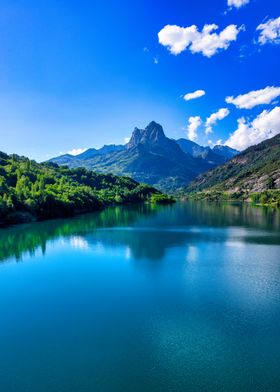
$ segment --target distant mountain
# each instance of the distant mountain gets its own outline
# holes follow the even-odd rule
[[[176,140],[177,143],[185,153],[188,153],[194,157],[201,157],[201,156],[206,149],[207,148],[203,147],[196,143],[190,140],[183,138],[179,138],[181,139]]]
[[[97,155],[98,155],[98,149],[92,148],[90,148],[88,149],[82,153],[78,155],[75,156],[75,159],[83,160],[92,158],[93,157]]]
[[[119,151],[121,151],[125,149],[125,146],[123,145],[118,145],[112,144],[110,145],[105,145],[99,149],[97,149],[91,148],[82,153],[77,156],[77,159],[82,160],[90,159],[95,156],[100,155],[104,155]]]
[[[209,147],[204,147],[194,142],[187,139],[181,138],[176,141],[184,152],[188,153],[194,157],[195,158],[199,158],[203,159],[209,163],[213,165],[218,165],[226,162],[229,158],[227,158],[224,154],[224,157],[221,153],[217,153]],[[218,147],[217,145],[213,148]]]
[[[207,190],[214,191],[223,191],[231,193],[237,192],[246,193],[262,192],[268,189],[280,189],[280,134],[272,138],[266,140],[259,144],[250,147],[241,153],[235,156],[229,161],[223,165],[216,168],[204,174],[199,176],[187,187],[187,191],[192,192],[203,191]]]
[[[125,145],[117,145],[114,144],[110,145],[105,145],[101,148],[100,149],[90,148],[78,155],[74,156],[75,155],[65,154],[55,158],[52,158],[50,161],[59,165],[66,165],[71,166],[71,162],[73,161],[73,166],[76,166],[74,161],[82,160],[86,160],[90,159],[99,155],[104,155],[115,152],[124,150],[125,149]]]
[[[60,165],[67,165],[72,168],[77,167],[85,167],[101,173],[110,173],[129,176],[139,182],[144,182],[155,186],[164,191],[172,191],[184,186],[194,179],[197,175],[225,162],[227,158],[215,153],[211,148],[199,146],[199,145],[186,139],[180,139],[176,141],[165,136],[162,126],[153,121],[144,129],[135,128],[127,145],[111,145],[105,146],[98,150],[93,148],[89,149],[80,155],[72,156],[68,154],[49,160]]]
[[[76,157],[70,154],[63,154],[63,155],[53,158],[50,161],[59,165],[65,165],[69,166],[71,165],[71,161],[75,162],[76,158]]]
[[[215,145],[212,150],[214,153],[223,157],[227,160],[231,159],[236,155],[240,153],[240,151],[234,149],[229,147],[230,146],[219,145]]]

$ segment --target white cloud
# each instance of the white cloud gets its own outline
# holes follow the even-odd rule
[[[280,95],[280,87],[269,86],[263,89],[257,90],[255,90],[250,92],[242,95],[238,95],[238,96],[234,98],[233,96],[226,97],[225,102],[230,103],[234,104],[237,108],[242,109],[250,109],[258,105],[271,103],[272,101]]]
[[[125,137],[124,140],[125,144],[126,144],[130,141],[130,137]]]
[[[188,48],[193,53],[202,53],[205,57],[210,57],[222,50],[226,50],[229,46],[231,42],[236,40],[238,33],[243,29],[243,25],[239,28],[235,25],[231,24],[219,33],[214,32],[219,28],[216,24],[205,25],[200,33],[196,25],[185,27],[186,28],[175,25],[166,25],[158,34],[159,43],[167,47],[170,52],[175,55],[179,54]]]
[[[205,122],[206,129],[205,131],[206,135],[207,135],[213,132],[212,130],[212,126],[216,124],[218,120],[221,120],[228,116],[230,112],[227,108],[221,108],[216,112],[212,114],[206,119],[206,124]]]
[[[183,96],[183,99],[186,101],[193,100],[191,99],[196,99],[205,95],[205,91],[203,90],[196,90],[196,91],[192,93],[188,93]]]
[[[76,156],[74,155],[78,155],[86,151],[89,148],[75,148],[69,151],[67,151],[68,154],[72,155]]]
[[[222,145],[223,143],[222,144],[222,139],[218,139],[215,143],[215,145]]]
[[[280,44],[280,17],[277,18],[268,20],[266,23],[263,23],[258,26],[256,30],[261,32],[258,39],[258,43],[262,45],[269,43]]]
[[[158,64],[159,62],[158,58],[156,57],[153,58],[154,64]]]
[[[232,135],[228,139],[224,144],[241,151],[248,147],[259,143],[266,139],[274,136],[280,132],[280,107],[276,107],[270,111],[265,110],[260,114],[251,122],[246,121],[244,117],[238,119],[238,127]]]
[[[249,3],[250,0],[228,0],[227,3],[229,7],[232,7],[239,8]]]
[[[168,48],[172,54],[176,55],[180,53],[185,50],[191,43],[195,39],[197,32],[197,27],[194,25],[185,28],[175,25],[166,25],[158,34],[159,43]]]
[[[193,141],[197,139],[197,131],[199,127],[202,123],[200,116],[190,116],[188,120],[187,135],[189,139]]]

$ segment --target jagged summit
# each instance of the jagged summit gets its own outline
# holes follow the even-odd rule
[[[240,152],[228,146],[224,145],[215,145],[213,148],[214,153],[224,157],[228,159],[230,159],[232,158]]]
[[[132,148],[140,144],[147,145],[149,145],[159,143],[165,139],[166,139],[162,126],[154,121],[153,121],[144,129],[140,129],[136,127],[133,132],[130,140],[127,146],[127,148]]]

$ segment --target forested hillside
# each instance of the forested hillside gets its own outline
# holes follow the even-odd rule
[[[68,216],[78,213],[97,210],[107,205],[141,201],[150,198],[159,199],[164,196],[153,187],[139,183],[127,177],[120,177],[109,174],[103,175],[81,168],[71,169],[51,163],[39,164],[27,158],[14,155],[10,155],[0,152],[0,224],[46,219],[55,217]]]

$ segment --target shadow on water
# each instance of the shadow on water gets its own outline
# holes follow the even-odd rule
[[[208,241],[210,237],[212,242],[224,240],[230,233],[231,239],[246,243],[267,244],[271,245],[280,243],[280,210],[271,208],[251,206],[246,204],[221,204],[198,202],[179,202],[174,205],[158,206],[145,204],[124,206],[111,208],[96,213],[79,216],[71,219],[57,220],[21,225],[0,230],[0,262],[13,258],[19,261],[26,252],[32,256],[40,248],[43,254],[46,252],[47,243],[62,238],[84,238],[89,245],[93,246],[98,243],[108,246],[128,246],[134,259],[141,259],[145,258],[159,260],[163,257],[167,249],[184,243],[189,244],[199,241]]]

